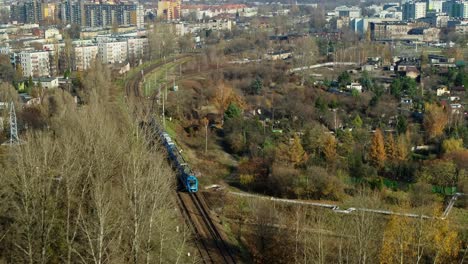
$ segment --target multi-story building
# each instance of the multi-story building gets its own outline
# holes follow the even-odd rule
[[[10,8],[10,19],[17,22],[22,23],[38,23],[43,20],[42,2],[35,0],[26,2],[13,4]]]
[[[403,18],[402,12],[399,7],[390,7],[376,14],[377,17],[382,18],[391,18],[399,20],[402,20]]]
[[[181,15],[181,0],[160,0],[158,1],[157,12],[157,17],[160,18],[167,20],[175,20],[180,19]]]
[[[464,1],[459,3],[460,7],[460,17],[463,18],[468,18],[468,1]]]
[[[371,17],[369,18],[355,18],[350,21],[350,28],[355,32],[362,35],[367,33],[370,23],[392,22],[400,21],[398,19],[392,18],[377,18]]]
[[[143,6],[137,3],[133,3],[121,2],[117,4],[97,2],[86,2],[82,0],[75,1],[71,0],[62,3],[60,17],[64,23],[81,25],[83,27],[92,27],[90,28],[134,25],[140,29],[144,27],[144,13]]]
[[[49,41],[49,40],[51,41],[58,40],[62,40],[62,36],[59,31],[58,29],[54,28],[49,28],[44,31],[44,38]]]
[[[46,51],[23,51],[18,54],[18,59],[21,66],[23,70],[23,77],[45,77],[50,75],[49,70],[49,53]]]
[[[103,64],[119,63],[123,62],[127,60],[127,41],[112,41],[108,42],[104,42],[98,43],[98,55],[101,60]]]
[[[446,1],[442,0],[427,0],[427,10],[429,11],[438,12],[442,12],[442,9],[443,3]]]
[[[149,44],[147,38],[131,38],[127,39],[127,56],[129,61],[132,62],[136,62],[140,60],[140,59],[144,59],[148,53]]]
[[[407,23],[401,22],[370,22],[371,38],[373,40],[385,40],[400,39],[405,37],[410,29]]]
[[[94,45],[92,46],[80,46],[74,47],[74,53],[75,57],[74,62],[74,69],[79,71],[83,71],[86,70],[91,67],[93,63],[96,59],[98,54],[98,46]]]
[[[181,12],[182,16],[185,17],[190,15],[194,15],[198,20],[215,17],[221,15],[227,15],[231,17],[239,16],[240,17],[251,17],[257,15],[258,10],[257,7],[250,7],[244,4],[224,4],[220,5],[183,5]]]
[[[427,3],[425,2],[407,2],[402,5],[403,19],[404,20],[415,20],[420,18],[424,18],[426,15],[427,7]]]
[[[75,24],[82,25],[82,27],[85,23],[84,11],[84,1],[80,0],[77,1],[67,0],[64,2],[62,2],[60,10],[60,18],[64,24]]]
[[[354,6],[349,7],[347,6],[338,6],[340,7],[336,7],[334,11],[336,16],[340,17],[344,17],[355,18],[361,17],[361,8]]]
[[[443,3],[442,7],[442,11],[451,17],[460,18],[468,18],[468,1],[460,1],[450,0],[452,1],[447,1]]]
[[[213,20],[200,23],[195,23],[189,24],[179,23],[175,25],[175,29],[177,33],[177,35],[184,35],[190,33],[194,33],[199,32],[202,30],[213,30],[211,31],[225,30],[230,31],[232,28],[232,20],[226,19],[221,19],[217,20]]]
[[[139,9],[139,5],[135,4],[122,3],[118,4],[101,4],[87,3],[84,5],[84,9],[86,20],[86,24],[83,26],[90,27],[110,27],[116,25],[124,25],[124,26],[133,24],[134,25],[141,24],[141,6]]]
[[[42,17],[43,19],[51,22],[55,22],[57,20],[59,11],[58,8],[58,4],[56,3],[42,3],[41,8],[42,6]]]
[[[428,23],[430,26],[439,28],[443,28],[447,27],[449,19],[449,16],[444,13],[440,13],[428,12],[426,17],[419,20]]]

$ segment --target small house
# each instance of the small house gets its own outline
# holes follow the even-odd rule
[[[405,76],[410,78],[412,79],[415,79],[419,77],[420,73],[418,69],[414,66],[408,66],[406,67]]]
[[[369,72],[374,71],[375,67],[375,65],[370,64],[366,64],[361,66],[361,71],[365,71]]]
[[[361,84],[357,82],[354,82],[346,86],[347,89],[351,91],[353,90],[357,90],[358,92],[362,92],[363,88]]]
[[[458,103],[453,103],[455,104],[450,104],[450,107],[449,107],[451,111],[451,114],[459,114],[463,112],[463,110],[462,112],[463,107],[462,105]]]
[[[443,85],[440,85],[436,90],[437,97],[438,96],[442,96],[447,94],[448,96],[450,93],[450,92],[447,86]]]
[[[37,86],[41,85],[40,86],[47,89],[60,87],[59,86],[58,78],[35,78],[34,80],[33,78],[33,83]]]

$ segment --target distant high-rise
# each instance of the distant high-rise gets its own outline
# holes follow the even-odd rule
[[[63,23],[68,24],[77,24],[83,27],[105,27],[133,25],[137,26],[138,28],[142,28],[143,26],[144,13],[143,8],[140,4],[134,3],[120,3],[116,4],[110,3],[88,2],[80,0],[76,2],[68,0],[63,2],[61,8],[61,18]]]
[[[414,19],[424,18],[426,15],[427,7],[427,3],[425,2],[407,2],[402,5],[403,19],[406,20],[416,20]]]
[[[11,10],[10,15],[11,20],[17,21],[21,23],[38,23],[42,21],[43,20],[42,13],[42,3],[39,1],[34,0],[22,3],[18,3],[11,6],[10,9]]]
[[[428,0],[426,1],[427,5],[427,10],[429,11],[442,12],[442,6],[445,1],[441,0]]]
[[[162,0],[158,1],[157,13],[157,17],[160,18],[167,20],[176,20],[180,18],[181,14],[181,0]]]
[[[442,7],[442,11],[451,17],[462,18],[468,18],[468,1],[457,1],[451,0],[453,1],[447,1],[443,3]]]

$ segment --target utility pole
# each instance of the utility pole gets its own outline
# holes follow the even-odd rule
[[[208,145],[207,143],[208,139],[208,129],[209,121],[205,116],[202,120],[202,125],[204,126],[205,130],[205,153],[207,153],[207,149]]]
[[[165,119],[165,96],[163,96],[162,105],[162,111],[163,125],[164,129],[166,128]]]
[[[274,118],[274,111],[273,102],[274,98],[273,95],[273,91],[271,94],[271,104],[272,120],[272,131],[274,128],[274,121],[275,123]]]
[[[335,108],[331,110],[334,112],[334,128],[336,134],[337,131],[337,114],[336,116],[337,109]]]

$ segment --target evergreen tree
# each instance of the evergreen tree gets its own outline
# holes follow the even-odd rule
[[[352,123],[355,129],[356,128],[361,128],[363,124],[362,118],[361,120],[359,113],[353,120]]]
[[[236,118],[240,117],[242,114],[242,110],[234,103],[230,103],[227,109],[224,114],[224,118],[225,120],[229,119]]]
[[[250,93],[253,94],[260,94],[260,93],[263,88],[263,81],[257,76],[253,81],[251,85],[250,86]]]

